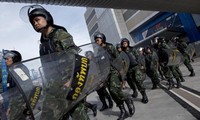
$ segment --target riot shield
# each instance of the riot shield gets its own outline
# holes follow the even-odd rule
[[[194,46],[190,43],[190,45],[189,43],[186,49],[186,53],[187,52],[191,60],[194,55],[195,51],[195,50]]]
[[[127,74],[129,68],[130,62],[128,55],[124,52],[122,52],[124,51],[120,52],[119,56],[115,59],[113,60],[111,64],[112,64],[112,66],[118,70],[122,78],[123,81],[126,77],[126,73]]]
[[[162,64],[163,62],[165,66],[179,65],[183,63],[183,61],[182,54],[176,49],[162,49],[164,50],[160,50],[158,53],[159,60]]]
[[[12,88],[1,94],[0,95],[0,119],[3,120],[14,120],[14,119],[18,120],[22,119],[20,120],[25,120],[29,118],[30,117],[31,117],[29,113],[29,115],[25,115],[24,112],[25,110],[26,112],[27,108],[25,100],[23,99],[23,95],[22,95],[17,87],[13,88]],[[11,113],[13,114],[10,114]]]
[[[36,120],[59,120],[68,112],[80,101],[93,91],[101,84],[105,81],[110,71],[110,63],[106,52],[101,47],[96,44],[89,44],[81,47],[82,51],[78,54],[74,54],[66,52],[66,51],[55,53],[40,57],[24,61],[11,66],[9,69],[9,73],[14,79],[20,92],[21,98],[26,103],[22,105],[24,105],[27,109],[17,113],[19,114],[23,113],[26,117],[30,117]],[[84,56],[84,54],[87,50],[91,50],[95,53],[101,52],[101,57],[95,60],[91,60]],[[11,118],[12,114],[19,110],[14,108],[17,108],[12,106],[12,112],[6,117],[10,120],[19,120],[16,118]],[[15,106],[15,104],[10,105]],[[17,107],[22,107],[21,105]]]

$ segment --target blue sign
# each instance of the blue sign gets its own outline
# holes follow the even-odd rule
[[[2,84],[3,92],[7,91],[7,76],[8,76],[6,64],[5,59],[3,58],[3,54],[2,56],[2,65],[1,63],[2,67],[1,65],[2,69]],[[4,50],[2,50],[2,52],[4,55]]]

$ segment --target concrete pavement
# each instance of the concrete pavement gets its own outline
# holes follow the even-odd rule
[[[182,83],[183,87],[179,89],[173,88],[173,89],[169,91],[164,87],[167,87],[166,82],[162,80],[162,87],[158,89],[154,90],[151,90],[152,85],[150,80],[148,77],[145,81],[146,90],[149,100],[150,101],[146,104],[140,103],[141,97],[139,93],[138,98],[134,99],[134,102],[136,110],[135,114],[131,117],[129,117],[125,120],[200,120],[200,66],[200,58],[196,58],[194,62],[192,62],[196,75],[197,76],[191,77],[188,76],[190,73],[184,65],[181,65],[180,68],[186,81]],[[93,117],[93,114],[91,110],[88,111],[91,120],[115,120],[117,119],[119,114],[120,114],[120,110],[114,105],[113,109],[108,109],[102,112],[99,111],[101,107],[101,103],[96,93],[97,92],[94,92],[87,97],[87,101],[91,103],[97,104],[98,106],[98,112],[96,117]],[[128,88],[124,90],[132,95],[132,91]]]

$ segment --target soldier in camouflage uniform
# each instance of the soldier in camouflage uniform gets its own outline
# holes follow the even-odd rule
[[[174,72],[172,72],[175,79],[176,78],[180,79],[181,83],[182,82],[186,81],[185,80],[183,77],[182,71],[180,69],[178,64],[171,67],[174,67],[170,69],[174,70]],[[177,45],[176,47],[176,42],[172,39],[170,40],[166,40],[167,43],[170,48],[173,49],[178,50]]]
[[[139,60],[140,56],[139,58],[139,53],[137,53],[137,52],[134,48],[130,46],[129,41],[127,38],[122,38],[121,41],[122,48],[124,52],[126,52],[130,60],[130,65],[129,70],[127,75],[128,79],[127,77],[127,82],[133,91],[133,93],[132,97],[137,97],[138,92],[137,94],[136,85],[137,87],[137,88],[140,92],[142,96],[142,98],[141,102],[146,104],[147,102],[148,104],[148,98],[145,91],[145,87],[143,83],[144,79],[143,74],[145,74],[141,71],[144,69],[143,63]]]
[[[8,95],[12,97],[9,100],[9,104],[8,109],[6,114],[10,120],[19,120],[26,119],[29,115],[30,114],[26,114],[25,110],[26,112],[27,107],[21,93],[20,94],[18,87],[17,89],[16,84],[12,77],[8,73],[7,82],[7,88],[9,92],[6,94],[10,94]],[[4,56],[7,67],[9,67],[13,64],[19,62],[21,62],[22,58],[21,54],[18,51],[12,50],[11,51],[7,51]],[[24,65],[20,64],[21,65],[15,65],[14,68],[20,68],[25,72],[28,77],[30,77],[29,70]],[[20,83],[22,85],[24,83],[27,84],[28,87],[24,87],[25,91],[30,88],[32,87],[31,81],[23,81],[23,83]],[[27,92],[26,94],[28,94]],[[25,89],[26,88],[28,89]]]
[[[29,9],[28,14],[29,20],[35,31],[41,33],[40,43],[41,41],[40,48],[40,56],[46,55],[51,53],[63,51],[69,52],[73,54],[77,54],[79,49],[74,43],[72,36],[70,35],[64,27],[60,26],[54,24],[53,19],[50,13],[42,7],[40,8],[36,8],[31,11]],[[74,120],[89,120],[89,115],[88,117],[86,110],[85,103],[84,101],[80,101],[71,111],[70,114]],[[55,113],[53,112],[47,111],[43,113],[42,117],[43,117],[46,119],[52,119]]]
[[[102,107],[101,107],[100,111],[103,111],[109,108],[112,108],[113,106],[113,102],[111,97],[106,88],[106,85],[102,85],[104,84],[100,85],[100,88],[97,90],[96,91],[99,97],[99,98],[102,103]],[[96,61],[96,59],[93,52],[91,51],[87,51],[85,54],[86,57],[88,58],[92,61]],[[108,100],[109,104],[109,106],[107,105],[106,98]]]
[[[116,120],[124,120],[126,116],[126,111],[124,105],[124,101],[127,105],[129,110],[129,114],[132,116],[135,112],[135,108],[133,102],[134,101],[130,98],[122,91],[121,86],[121,82],[122,82],[119,71],[118,71],[112,63],[112,61],[118,57],[119,57],[119,54],[115,48],[111,43],[108,43],[107,44],[105,35],[102,33],[95,33],[94,38],[95,42],[99,45],[103,47],[108,53],[110,57],[111,62],[111,66],[110,73],[107,83],[108,88],[111,95],[113,99],[119,108],[121,112],[121,113],[118,119]]]
[[[160,80],[159,81],[158,70],[158,57],[156,52],[154,51],[148,46],[149,47],[146,47],[144,51],[145,51],[145,55],[146,67],[146,73],[150,78],[152,82],[153,86],[152,89],[156,89],[159,84]]]
[[[186,49],[187,49],[188,46],[186,42],[178,38],[175,38],[176,45],[178,50],[182,53],[184,61],[184,64],[190,72],[191,72],[189,76],[195,76],[195,73],[193,68],[191,64],[191,60],[189,54]]]
[[[155,37],[154,40],[158,42],[158,55],[160,60],[159,60],[161,65],[166,78],[168,79],[169,85],[168,89],[170,89],[174,87],[174,83],[172,77],[174,77],[176,79],[177,83],[177,88],[181,87],[181,82],[180,84],[181,78],[180,80],[180,75],[177,71],[177,67],[178,67],[177,65],[167,66],[165,66],[165,61],[161,61],[164,59],[162,59],[163,55],[162,56],[163,52],[163,51],[167,50],[172,49],[166,42],[164,38],[159,37]],[[170,72],[171,70],[171,74]]]

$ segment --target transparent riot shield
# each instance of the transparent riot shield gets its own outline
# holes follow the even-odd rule
[[[25,120],[29,118],[31,118],[30,114],[25,115],[25,112],[27,109],[26,103],[23,97],[23,96],[17,87],[13,88],[12,88],[1,94],[0,95],[0,119],[3,120]]]
[[[182,54],[176,49],[165,49],[160,51],[159,50],[158,55],[160,62],[164,63],[165,66],[179,65],[183,63],[183,61]]]
[[[189,43],[186,49],[186,53],[187,52],[190,58],[191,60],[194,55],[195,53],[195,49],[193,45],[193,44],[190,43],[190,45]]]
[[[129,68],[130,62],[128,55],[124,52],[122,52],[124,51],[120,52],[119,56],[114,60],[113,60],[111,64],[113,64],[111,65],[115,67],[113,68],[116,68],[119,72],[122,78],[123,81],[126,77],[126,73],[127,74]]]
[[[80,101],[93,91],[101,84],[105,81],[109,73],[110,69],[110,63],[106,52],[101,47],[96,44],[89,44],[81,47],[81,51],[79,55],[66,52],[66,51],[55,53],[40,57],[28,60],[14,65],[9,68],[9,73],[14,79],[16,83],[20,93],[21,97],[24,101],[21,107],[21,102],[18,106],[19,109],[24,106],[27,108],[16,114],[23,114],[27,117],[37,120],[59,120]],[[96,59],[90,59],[84,56],[84,53],[89,50],[94,51]],[[20,119],[8,117],[14,115],[12,114],[19,110],[15,107],[11,108],[15,112],[11,112],[7,116],[9,120],[22,120]],[[101,52],[101,57],[98,57],[97,53]],[[11,105],[15,106],[15,104]]]

